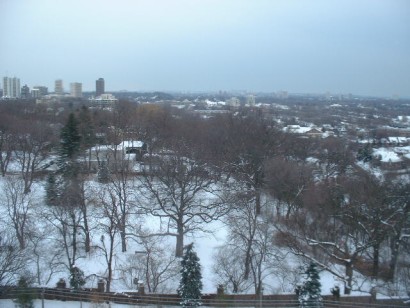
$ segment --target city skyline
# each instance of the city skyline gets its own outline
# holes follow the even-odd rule
[[[352,93],[360,95],[410,97],[410,2],[403,0],[289,1],[211,0],[196,1],[178,0],[136,1],[122,0],[115,2],[104,0],[57,2],[49,0],[23,1],[2,0],[0,4],[0,33],[4,47],[0,51],[0,75],[5,76],[18,76],[24,84],[45,84],[52,89],[56,79],[62,79],[67,83],[77,80],[83,84],[83,91],[95,91],[95,79],[102,75],[109,82],[106,91],[172,91],[203,92],[245,90],[252,92],[268,92],[287,91],[291,93]]]

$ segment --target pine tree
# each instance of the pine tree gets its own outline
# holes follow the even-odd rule
[[[201,292],[203,287],[202,282],[201,268],[197,254],[193,250],[193,243],[185,247],[185,253],[181,262],[181,277],[180,284],[178,289],[178,293],[182,300],[180,305],[183,307],[197,307],[201,305]]]
[[[18,288],[19,286],[17,298],[15,301],[17,307],[22,308],[34,308],[34,306],[32,290],[29,289],[29,285],[27,280],[25,277],[21,277],[18,282]]]
[[[311,263],[306,270],[305,275],[305,280],[301,288],[298,293],[300,305],[300,307],[310,307],[308,308],[317,307],[323,307],[322,302],[320,277],[315,263]]]
[[[59,157],[58,162],[59,171],[64,177],[69,178],[74,178],[77,176],[79,169],[77,159],[80,152],[81,138],[78,128],[78,122],[73,113],[70,113],[69,117],[65,126],[61,129],[60,138],[60,142]]]
[[[358,152],[356,158],[360,161],[366,162],[370,162],[372,160],[373,156],[372,157],[373,151],[371,145],[367,144],[366,146],[358,150]]]
[[[70,285],[73,289],[77,290],[82,288],[81,287],[85,284],[85,281],[84,272],[79,268],[74,265],[71,269],[70,281]]]

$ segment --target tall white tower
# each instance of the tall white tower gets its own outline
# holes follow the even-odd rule
[[[54,89],[55,94],[59,95],[63,95],[64,94],[63,81],[64,80],[59,79],[57,80],[55,80],[55,91]]]
[[[21,96],[20,83],[20,79],[15,77],[12,78],[8,77],[3,77],[3,97],[12,98],[20,98]]]
[[[81,98],[82,96],[82,83],[75,82],[70,84],[70,95],[74,97]]]

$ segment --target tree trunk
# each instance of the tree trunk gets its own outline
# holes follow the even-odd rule
[[[249,277],[250,272],[251,258],[251,243],[248,243],[248,246],[246,250],[245,260],[245,264],[243,265],[245,266],[244,273],[244,278],[246,281]]]
[[[391,258],[389,264],[389,269],[388,280],[393,281],[395,275],[397,263],[399,252],[400,243],[399,236],[395,236],[391,241],[390,245],[391,253]]]
[[[261,205],[260,196],[260,192],[258,188],[256,191],[256,215],[260,215],[261,211]]]
[[[345,283],[344,294],[348,294],[347,295],[351,293],[353,276],[353,266],[352,262],[346,262],[345,265],[345,273],[346,279]]]
[[[377,279],[379,274],[379,248],[380,244],[378,243],[373,246],[373,259],[372,274],[372,278]]]
[[[114,248],[114,236],[110,235],[110,247],[108,260],[107,264],[108,268],[108,274],[106,288],[106,292],[110,292],[110,286],[112,279],[112,264]]]
[[[71,264],[69,264],[70,270],[71,271],[75,264],[76,259],[77,247],[77,225],[76,218],[74,213],[71,213],[70,216],[71,216],[72,224],[72,249]]]
[[[121,242],[122,252],[126,252],[127,251],[126,234],[125,221],[124,217],[125,216],[121,217],[120,232]]]
[[[85,252],[89,253],[91,249],[90,245],[91,246],[90,234],[87,215],[87,210],[85,205],[84,204],[82,209],[83,215],[84,226],[85,240]]]
[[[177,232],[176,245],[176,257],[181,257],[183,256],[184,240],[183,224],[180,222],[178,222]]]

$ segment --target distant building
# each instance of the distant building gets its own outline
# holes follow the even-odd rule
[[[227,105],[232,107],[239,108],[241,104],[240,100],[236,97],[231,97],[231,98],[227,100]]]
[[[248,95],[246,99],[246,104],[250,106],[255,106],[256,100],[255,101],[255,96],[253,95]]]
[[[81,98],[82,96],[82,83],[75,82],[70,84],[70,94],[72,97]]]
[[[48,87],[42,86],[34,86],[33,89],[38,89],[39,91],[39,95],[42,96],[48,95]]]
[[[25,99],[29,99],[31,97],[30,92],[30,88],[26,85],[24,85],[21,89],[21,98]]]
[[[37,88],[33,88],[31,91],[31,97],[34,98],[40,98],[41,94],[40,95],[40,90]]]
[[[288,99],[288,95],[289,96],[287,91],[279,91],[276,93],[276,97],[280,99]]]
[[[64,94],[63,81],[60,79],[56,80],[55,81],[55,86],[54,90],[55,94],[59,95],[63,95]]]
[[[3,77],[3,97],[8,98],[19,98],[21,97],[20,80],[19,78],[13,77],[14,78],[7,77]]]
[[[94,97],[89,98],[89,101],[94,104],[100,106],[104,107],[105,106],[109,106],[115,104],[118,100],[114,95],[110,94],[106,93],[108,94],[101,94],[100,96]]]
[[[97,97],[100,96],[105,93],[105,82],[103,78],[98,78],[100,79],[96,80],[96,95]]]

